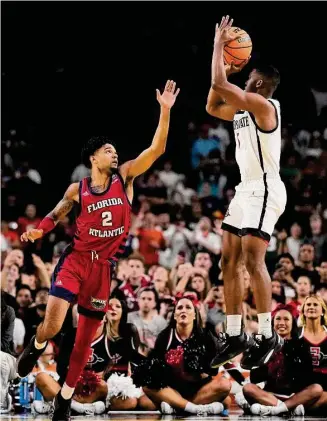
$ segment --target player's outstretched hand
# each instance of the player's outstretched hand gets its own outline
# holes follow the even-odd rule
[[[228,15],[227,16],[223,16],[220,24],[216,24],[215,37],[215,44],[218,43],[226,44],[235,39],[239,38],[240,36],[239,34],[232,32],[229,31],[232,26],[233,22],[233,19],[230,19]]]
[[[226,74],[227,76],[232,74],[240,72],[250,60],[251,56],[249,58],[245,60],[239,65],[235,65],[235,64],[232,60],[230,64],[226,64],[225,67]]]
[[[23,233],[20,238],[22,242],[26,242],[30,241],[33,242],[38,239],[42,237],[43,233],[43,230],[41,229],[32,229]]]
[[[156,92],[157,94],[157,99],[160,105],[165,108],[169,109],[174,105],[176,98],[180,91],[179,87],[176,91],[176,83],[172,80],[167,80],[165,88],[162,94],[160,92],[157,88]]]

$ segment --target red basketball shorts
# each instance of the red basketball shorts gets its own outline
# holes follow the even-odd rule
[[[109,260],[100,259],[98,255],[94,252],[84,252],[82,253],[69,249],[62,254],[59,260],[52,276],[52,285],[49,294],[64,299],[71,303],[78,302],[78,309],[79,313],[93,317],[102,318],[104,314],[108,309],[108,304],[110,293],[110,284],[111,266]]]

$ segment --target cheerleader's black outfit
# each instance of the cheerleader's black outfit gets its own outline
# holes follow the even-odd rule
[[[266,365],[256,368],[251,370],[250,377],[251,383],[258,383],[265,382],[264,390],[272,393],[278,398],[282,400],[286,400],[295,393],[297,393],[314,383],[313,368],[310,354],[304,342],[300,339],[291,339],[285,341],[282,350],[274,354]]]
[[[199,389],[212,380],[212,376],[217,374],[219,370],[210,368],[210,362],[216,354],[216,339],[211,332],[202,332],[193,333],[190,338],[183,341],[178,335],[176,328],[166,329],[160,333],[156,341],[155,346],[147,358],[142,358],[132,364],[132,375],[135,385],[157,390],[167,387],[170,387],[178,392],[185,398],[191,398],[197,393]]]

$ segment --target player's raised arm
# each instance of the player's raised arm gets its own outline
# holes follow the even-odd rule
[[[241,89],[227,80],[223,59],[223,46],[239,36],[235,33],[229,31],[234,20],[229,20],[229,16],[227,16],[222,18],[220,25],[216,25],[215,39],[214,44],[215,68],[213,73],[212,88],[215,92],[222,96],[229,105],[237,109],[244,110],[251,112],[260,119],[260,116],[264,115],[266,116],[270,114],[272,118],[272,128],[275,123],[275,111],[274,107],[264,96],[257,93],[248,92]],[[256,80],[256,89],[263,84],[263,80]],[[268,130],[270,127],[263,127]]]
[[[145,150],[135,159],[127,162],[120,167],[120,172],[124,179],[131,179],[147,171],[151,166],[165,151],[167,141],[170,119],[170,110],[174,104],[177,96],[180,90],[179,87],[176,91],[176,84],[173,80],[168,80],[162,95],[159,90],[156,90],[157,95],[157,99],[160,105],[160,116],[158,126],[151,144],[150,147]]]
[[[227,104],[222,95],[217,92],[211,87],[207,98],[206,111],[211,115],[218,118],[229,121],[232,121],[237,110],[237,107]],[[226,78],[230,75],[234,73],[240,72],[247,63],[248,63],[249,59],[246,59],[241,65],[237,66],[233,62],[224,66]],[[212,82],[214,79],[215,73],[217,65],[217,56],[214,49],[212,58],[211,75]]]
[[[69,186],[64,195],[64,196],[52,211],[42,220],[37,229],[32,229],[25,232],[21,235],[21,241],[29,241],[33,242],[37,239],[42,237],[53,229],[59,221],[63,219],[71,210],[73,208],[74,202],[78,202],[79,198],[79,183],[74,183]]]

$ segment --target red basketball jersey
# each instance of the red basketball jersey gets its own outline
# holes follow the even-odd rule
[[[73,248],[77,251],[94,251],[102,258],[116,261],[122,256],[129,231],[130,223],[131,206],[127,197],[123,180],[120,174],[117,173],[112,175],[108,188],[102,193],[93,193],[90,187],[90,178],[88,177],[80,181],[79,191],[80,213],[76,220],[76,231],[73,243]]]

